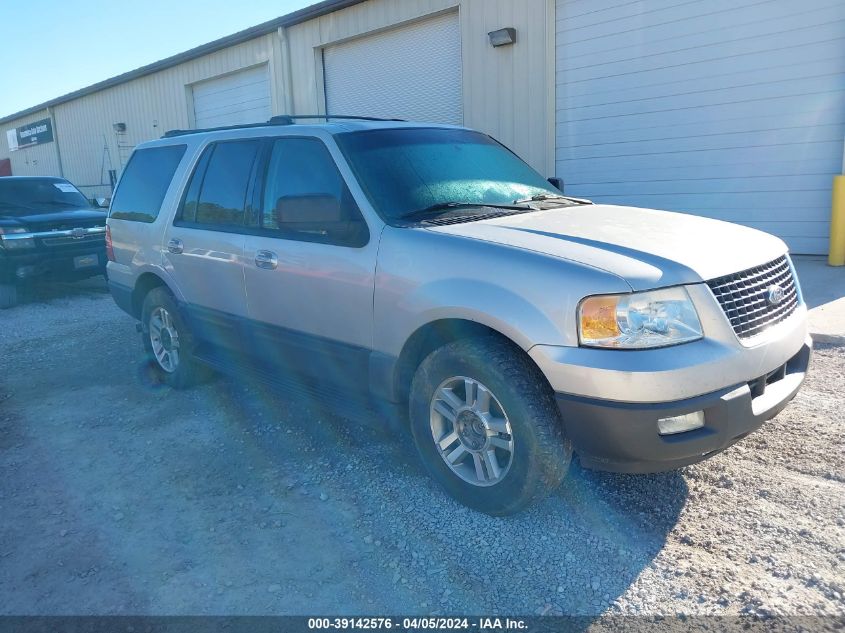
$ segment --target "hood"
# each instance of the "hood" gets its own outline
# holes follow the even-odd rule
[[[634,290],[701,282],[746,269],[773,260],[787,252],[787,247],[780,239],[760,231],[731,223],[680,213],[640,208],[598,204],[566,207],[472,222],[429,228],[428,230],[512,246],[582,263],[609,272],[625,279]]]
[[[72,228],[105,225],[107,213],[93,209],[63,209],[60,210],[42,213],[28,213],[22,210],[20,215],[4,215],[0,210],[0,224],[13,225],[20,225],[34,231],[47,230],[61,227]]]

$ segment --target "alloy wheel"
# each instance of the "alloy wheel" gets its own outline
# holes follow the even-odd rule
[[[152,311],[149,321],[149,335],[153,353],[160,367],[169,374],[174,372],[178,369],[180,344],[178,332],[174,324],[173,319],[168,310],[160,306]]]
[[[430,422],[432,437],[440,455],[449,468],[464,481],[477,486],[489,486],[499,483],[507,474],[513,461],[514,439],[510,421],[501,403],[485,385],[469,377],[457,376],[444,380],[435,391],[430,404]]]

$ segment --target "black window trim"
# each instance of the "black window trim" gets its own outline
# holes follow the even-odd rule
[[[251,205],[251,194],[256,178],[256,173],[260,162],[263,158],[263,150],[264,144],[269,137],[243,137],[241,138],[229,138],[210,141],[202,147],[191,170],[190,175],[184,187],[178,207],[173,219],[172,225],[176,227],[233,234],[254,234],[247,222]],[[198,169],[202,167],[203,171],[198,193],[201,193],[212,155],[218,145],[226,143],[241,142],[254,141],[259,144],[249,175],[244,200],[244,223],[240,225],[234,224],[208,224],[194,221],[190,222],[182,220],[185,203],[193,181]],[[208,159],[203,166],[203,160],[207,155]]]
[[[340,168],[327,143],[319,136],[304,134],[285,134],[272,136],[253,136],[212,140],[202,146],[190,170],[190,174],[186,182],[172,223],[175,227],[270,238],[279,240],[315,243],[338,247],[359,249],[364,248],[370,243],[372,234],[365,215],[361,210],[358,201],[354,199],[361,220],[366,230],[366,239],[360,244],[345,244],[323,239],[316,235],[302,234],[285,234],[278,230],[261,228],[261,222],[263,211],[263,197],[272,148],[276,141],[284,139],[298,139],[315,140],[323,144],[346,187],[351,190],[349,183]],[[205,155],[221,142],[259,141],[260,145],[253,163],[245,198],[244,225],[215,225],[182,221],[182,216],[186,199],[196,172],[200,167]],[[206,171],[211,154],[204,167]],[[347,159],[341,151],[341,156]],[[205,171],[202,176],[204,182]]]
[[[264,137],[266,144],[261,157],[262,164],[254,182],[253,198],[251,203],[252,209],[250,230],[246,234],[287,241],[314,243],[343,248],[363,249],[371,242],[371,230],[364,213],[360,210],[360,205],[352,193],[349,183],[340,168],[327,143],[318,136],[306,134],[287,134],[269,137]],[[306,233],[287,233],[277,229],[266,229],[261,226],[264,211],[263,206],[263,200],[267,179],[272,149],[275,142],[288,139],[314,140],[322,144],[334,164],[341,179],[351,195],[357,209],[358,215],[366,230],[365,239],[359,244],[351,244],[323,239],[320,236]],[[345,156],[341,151],[341,155],[346,160]]]

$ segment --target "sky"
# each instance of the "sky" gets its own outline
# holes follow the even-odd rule
[[[107,2],[92,0],[0,0],[3,29],[0,39],[0,116],[11,114],[81,88],[313,4],[316,0],[116,0]]]

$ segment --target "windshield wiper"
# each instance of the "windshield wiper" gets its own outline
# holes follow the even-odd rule
[[[401,214],[398,218],[404,220],[413,220],[424,219],[430,216],[451,210],[456,209],[482,208],[487,207],[499,209],[523,211],[531,211],[530,207],[516,203],[508,205],[487,203],[476,203],[466,202],[450,201],[446,202],[435,203],[424,208],[411,211]]]
[[[554,194],[537,194],[537,195],[524,199],[519,199],[514,201],[515,204],[553,200],[563,200],[578,204],[592,204],[592,201],[589,200]]]

